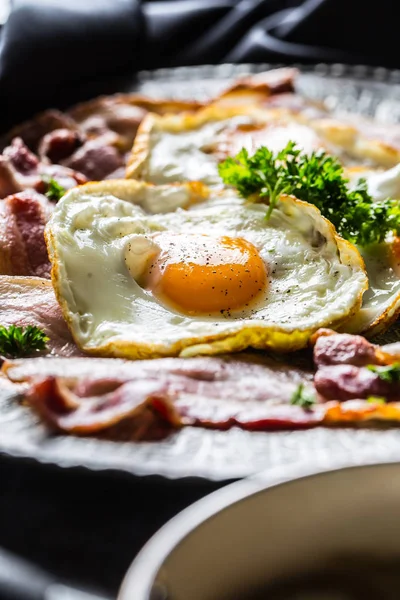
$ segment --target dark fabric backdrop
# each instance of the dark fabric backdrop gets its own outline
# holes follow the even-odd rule
[[[62,107],[96,94],[116,91],[124,78],[140,69],[208,63],[235,62],[348,62],[400,68],[400,55],[397,50],[398,24],[392,1],[366,2],[362,0],[169,0],[140,3],[136,0],[14,0],[12,13],[0,36],[0,128],[5,128],[41,109],[55,105]],[[68,471],[0,458],[0,544],[19,553],[65,577],[79,583],[96,584],[111,592],[116,592],[119,581],[133,556],[151,535],[176,512],[218,486],[159,481],[144,482],[132,477],[73,470]]]
[[[66,106],[98,91],[109,92],[116,77],[139,70],[173,66],[228,62],[341,62],[400,67],[400,57],[397,51],[398,21],[393,13],[395,4],[390,0],[371,1],[357,0],[161,0],[146,2],[134,0],[16,0],[12,0],[13,9],[0,37],[0,125],[3,129],[16,120],[24,118],[49,105]]]
[[[124,575],[135,555],[152,535],[166,522],[185,507],[218,488],[223,484],[191,480],[181,481],[168,481],[155,478],[136,478],[129,475],[112,472],[93,472],[81,469],[62,469],[50,466],[45,467],[30,461],[17,461],[0,456],[0,560],[2,547],[45,569],[59,580],[79,588],[97,591],[114,598]],[[3,597],[0,577],[0,600],[10,600],[9,596]],[[26,600],[19,596],[11,600]]]

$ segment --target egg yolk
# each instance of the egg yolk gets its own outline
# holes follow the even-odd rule
[[[167,303],[171,303],[182,312],[190,314],[222,312],[247,308],[266,287],[267,271],[263,261],[254,245],[242,238],[219,237],[215,238],[205,235],[159,234],[153,238],[161,250],[148,266],[145,287],[151,290],[153,294]]]

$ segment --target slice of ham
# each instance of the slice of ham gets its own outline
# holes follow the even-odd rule
[[[46,335],[50,338],[47,352],[56,356],[81,356],[82,354],[74,344],[55,297],[51,282],[42,278],[28,277],[16,277],[0,276],[0,294],[1,298],[0,313],[0,324],[7,326],[13,324],[19,326],[36,325],[45,331]]]
[[[44,229],[52,209],[52,205],[46,197],[33,191],[26,191],[9,196],[5,199],[0,201],[0,274],[7,275],[14,275],[35,276],[49,278],[51,267],[48,257],[44,236]]]

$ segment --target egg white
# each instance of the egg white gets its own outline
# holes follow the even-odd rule
[[[400,310],[400,278],[392,266],[391,251],[390,243],[382,243],[359,249],[365,263],[369,282],[369,287],[363,297],[362,307],[344,326],[345,331],[349,333],[365,333],[370,337],[386,330],[396,318]]]
[[[289,141],[295,141],[304,152],[310,153],[320,147],[328,147],[337,153],[341,151],[329,142],[323,142],[316,131],[300,115],[296,115],[285,109],[261,109],[254,106],[226,106],[210,105],[194,114],[169,115],[159,116],[151,113],[144,119],[139,128],[128,163],[127,177],[144,180],[156,184],[162,184],[187,181],[199,181],[211,187],[223,187],[218,171],[219,158],[213,149],[216,142],[226,141],[226,131],[241,125],[266,126],[261,135],[254,138],[251,132],[237,137],[237,148],[234,135],[230,138],[232,142],[232,154],[236,154],[242,147],[246,147],[251,154],[260,145],[264,145],[276,152],[285,147]]]
[[[383,332],[394,322],[400,312],[400,284],[399,269],[394,269],[394,261],[391,248],[393,238],[389,235],[386,241],[380,244],[376,244],[363,248],[358,248],[364,260],[369,282],[369,287],[363,297],[362,307],[358,313],[346,323],[346,331],[352,333],[362,333],[370,337]],[[350,181],[350,187],[354,188],[361,178],[366,180],[368,191],[376,204],[388,198],[400,201],[400,164],[387,170],[364,167],[349,168],[346,174]]]
[[[233,195],[219,197],[213,202],[196,205],[189,210],[174,207],[170,212],[151,214],[135,202],[135,194],[118,194],[118,185],[113,195],[102,183],[79,187],[67,193],[57,205],[45,232],[53,268],[52,272],[53,284],[64,315],[78,345],[88,353],[135,358],[180,355],[211,354],[242,349],[249,346],[282,350],[294,350],[304,346],[313,332],[320,327],[341,323],[359,309],[367,281],[360,256],[353,246],[337,237],[331,224],[323,218],[315,207],[290,197],[283,197],[269,220],[265,220],[265,205],[246,204]],[[266,297],[256,308],[235,318],[224,316],[187,316],[164,306],[149,292],[141,288],[131,276],[123,258],[130,236],[151,234],[158,231],[201,233],[213,236],[243,237],[254,245],[268,268],[269,278]]]

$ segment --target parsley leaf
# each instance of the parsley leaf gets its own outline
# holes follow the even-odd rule
[[[0,325],[0,355],[6,356],[12,358],[27,356],[37,350],[42,350],[46,348],[46,344],[49,339],[41,329],[36,326],[19,327],[14,325],[7,327]]]
[[[378,375],[379,379],[386,382],[391,383],[396,383],[400,382],[400,363],[398,362],[386,366],[368,365],[367,369]]]
[[[263,145],[251,157],[246,149],[242,149],[234,158],[230,157],[219,164],[219,174],[225,184],[235,187],[242,196],[250,200],[267,199],[269,204],[266,216],[268,220],[282,193],[292,194],[299,199],[315,205],[327,219],[332,222],[341,236],[350,241],[361,246],[383,242],[390,231],[400,235],[400,207],[397,202],[390,199],[375,204],[368,192],[365,180],[360,180],[352,191],[348,187],[349,180],[345,178],[343,168],[337,159],[320,150],[308,155],[300,151],[291,140],[284,149],[275,154]]]
[[[49,199],[53,201],[58,202],[61,198],[66,192],[66,189],[54,179],[50,177],[42,177],[42,180],[48,185],[47,190],[45,194]]]
[[[304,390],[304,383],[300,383],[297,388],[291,397],[290,404],[299,406],[305,409],[311,408],[315,403],[315,399],[314,395],[310,392]]]

